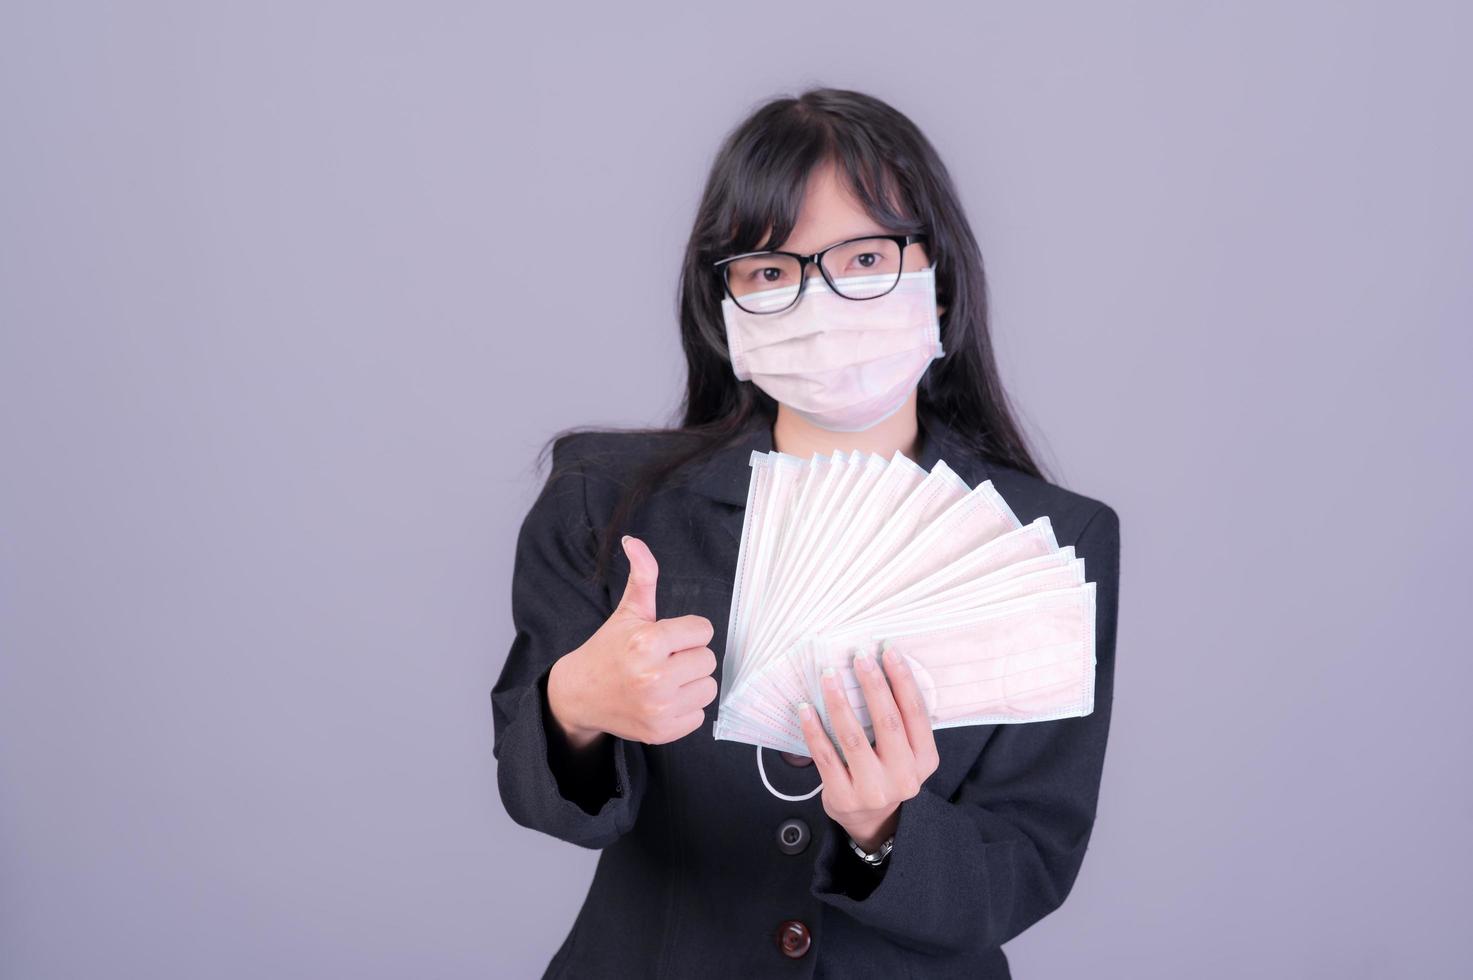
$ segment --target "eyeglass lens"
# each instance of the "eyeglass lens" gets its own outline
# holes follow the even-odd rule
[[[850,299],[872,298],[890,291],[898,280],[902,267],[902,250],[896,241],[882,238],[868,238],[844,243],[827,251],[822,260],[823,269],[839,294]],[[795,297],[802,263],[790,256],[762,253],[734,260],[726,265],[727,285],[738,305],[753,312],[775,312],[791,305]]]

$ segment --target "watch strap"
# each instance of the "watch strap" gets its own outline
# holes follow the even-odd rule
[[[877,867],[883,864],[893,848],[894,838],[893,834],[881,843],[875,851],[868,852],[855,842],[852,836],[846,835],[851,849],[863,862],[873,867]]]

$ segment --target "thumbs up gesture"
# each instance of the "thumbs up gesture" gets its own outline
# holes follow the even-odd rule
[[[692,614],[659,620],[656,610],[657,563],[650,549],[638,538],[626,535],[623,541],[631,572],[619,605],[590,639],[555,662],[548,679],[548,705],[571,745],[583,748],[605,733],[650,744],[670,743],[702,726],[705,707],[717,697],[719,686],[713,675],[718,661],[709,646],[714,630],[709,618]]]

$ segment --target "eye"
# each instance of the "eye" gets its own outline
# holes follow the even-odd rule
[[[745,284],[756,286],[765,286],[778,285],[788,281],[793,277],[793,271],[783,265],[755,265],[744,269],[739,269],[739,279]]]
[[[884,258],[877,252],[864,252],[858,254],[855,258],[860,264],[861,268],[867,269],[872,267]]]
[[[733,289],[750,292],[778,288],[785,288],[793,284],[798,273],[798,263],[780,255],[753,255],[737,259],[727,266],[728,283]]]

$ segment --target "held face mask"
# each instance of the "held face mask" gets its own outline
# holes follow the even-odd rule
[[[936,308],[933,267],[901,274],[890,292],[870,299],[849,299],[835,293],[821,276],[811,276],[798,303],[780,313],[752,313],[737,306],[730,296],[723,299],[722,310],[733,370],[738,380],[747,380],[812,423],[830,431],[849,432],[865,430],[894,414],[906,401],[932,360],[944,354]],[[796,285],[745,295],[742,303],[752,309],[781,308],[791,302]],[[840,281],[861,291],[870,279],[882,288],[891,276],[885,275],[847,277]]]
[[[812,704],[831,740],[835,731],[819,680],[824,667],[835,667],[847,699],[867,737],[875,739],[865,699],[852,664],[856,653],[876,654],[892,646],[905,658],[921,690],[932,729],[966,725],[1039,722],[1093,712],[1095,652],[1095,584],[1085,579],[1084,561],[1069,547],[1059,548],[1048,516],[1023,526],[989,480],[971,489],[941,460],[927,473],[898,451],[890,459],[858,451],[804,459],[779,452],[755,453],[734,583],[714,736],[757,746],[759,774],[771,793],[786,800],[807,800],[823,788],[793,797],[774,790],[763,769],[762,747],[809,755],[795,709],[801,700]]]

